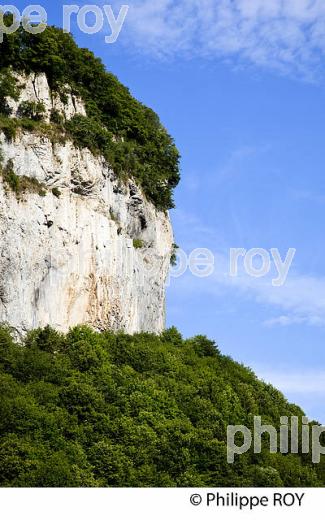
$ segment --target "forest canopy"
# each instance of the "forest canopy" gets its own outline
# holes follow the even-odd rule
[[[264,439],[260,455],[250,451],[236,459],[234,464],[227,464],[226,432],[228,424],[241,424],[251,428],[255,414],[261,416],[264,424],[279,426],[281,416],[302,416],[303,412],[298,407],[289,404],[280,392],[259,380],[250,370],[221,354],[215,343],[203,336],[185,340],[174,327],[157,336],[145,333],[133,335],[94,332],[86,327],[78,327],[63,335],[49,328],[30,332],[21,345],[13,340],[9,329],[3,326],[0,330],[0,487],[98,487],[232,486],[323,486],[325,482],[324,463],[312,465],[310,455],[270,453],[268,439]]]

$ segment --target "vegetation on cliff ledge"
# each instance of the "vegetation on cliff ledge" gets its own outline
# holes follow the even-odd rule
[[[179,154],[172,139],[160,122],[158,117],[153,111],[134,99],[127,88],[121,84],[115,76],[106,70],[100,59],[95,57],[91,51],[77,47],[72,36],[55,27],[48,27],[42,34],[33,35],[21,29],[10,35],[4,35],[0,57],[0,113],[4,116],[10,116],[8,105],[5,100],[6,95],[17,98],[17,91],[9,70],[25,72],[46,73],[52,91],[58,91],[63,102],[66,97],[66,86],[70,86],[74,94],[81,96],[86,105],[87,117],[77,116],[70,122],[58,121],[54,113],[52,122],[62,131],[62,126],[78,146],[86,146],[103,154],[112,166],[117,174],[123,177],[133,176],[142,187],[146,195],[159,209],[164,210],[173,207],[173,190],[179,182]],[[25,105],[24,118],[28,112]]]
[[[96,333],[85,327],[77,327],[64,336],[48,328],[29,333],[22,345],[15,343],[8,329],[1,327],[0,335],[0,486],[44,486],[239,486],[322,486],[325,482],[325,464],[312,465],[309,455],[270,454],[266,436],[260,455],[249,452],[237,458],[234,464],[228,464],[226,458],[226,429],[229,424],[240,424],[252,427],[253,415],[261,415],[264,423],[279,427],[280,416],[303,416],[303,411],[287,402],[281,393],[257,379],[250,370],[221,354],[213,342],[202,336],[184,340],[175,328],[168,330],[161,335]]]

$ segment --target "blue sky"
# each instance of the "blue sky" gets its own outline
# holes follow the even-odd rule
[[[325,6],[322,0],[240,0],[132,1],[125,23],[116,44],[105,44],[104,36],[110,33],[108,24],[100,34],[84,35],[74,23],[72,29],[78,43],[93,50],[130,90],[135,96],[158,112],[163,123],[174,137],[182,155],[182,181],[175,195],[177,208],[171,212],[177,243],[188,253],[197,248],[209,248],[216,257],[215,273],[207,279],[199,279],[188,273],[179,279],[173,279],[168,291],[168,324],[174,324],[186,335],[205,334],[215,339],[223,352],[254,368],[257,374],[281,389],[290,399],[303,407],[308,415],[325,423],[325,245],[324,241],[325,211],[325,84],[323,71],[325,60]],[[257,279],[248,277],[242,272],[236,281],[225,276],[230,248],[278,248],[283,257],[290,247],[297,250],[286,284],[280,288],[272,287],[271,278]],[[62,2],[44,2],[51,23],[62,24]],[[27,2],[14,2],[19,9],[26,7]],[[122,3],[113,1],[116,14]],[[87,2],[76,2],[80,7]]]

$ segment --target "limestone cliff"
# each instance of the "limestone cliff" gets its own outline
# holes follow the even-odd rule
[[[121,182],[102,156],[95,156],[89,150],[76,148],[70,140],[55,143],[42,133],[20,130],[14,139],[8,140],[1,131],[0,138],[3,168],[10,166],[16,176],[35,179],[42,190],[26,190],[19,195],[9,188],[4,179],[0,177],[0,322],[8,322],[19,334],[36,327],[42,327],[48,324],[63,331],[76,324],[88,324],[97,329],[124,330],[128,332],[145,331],[159,332],[163,329],[165,317],[165,283],[168,272],[173,239],[170,221],[167,213],[158,210],[148,201],[134,181]],[[45,121],[49,121],[53,107],[67,119],[78,113],[85,114],[84,102],[70,93],[63,102],[50,91],[45,74],[19,76],[21,88],[19,101],[8,100],[12,111],[11,117],[19,117],[19,107],[24,100],[42,102],[45,107]]]

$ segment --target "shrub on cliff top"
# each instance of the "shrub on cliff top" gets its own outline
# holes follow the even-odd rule
[[[87,124],[80,118],[76,119],[70,124],[68,129],[79,142],[80,146],[92,146],[103,152],[103,134],[99,128],[106,128],[107,134],[116,136],[109,146],[109,157],[120,174],[130,175],[132,166],[132,174],[142,187],[148,198],[161,210],[165,210],[173,206],[173,190],[179,182],[179,154],[172,139],[161,124],[158,117],[153,111],[134,99],[127,88],[121,84],[115,76],[106,70],[101,60],[88,50],[78,48],[71,35],[55,27],[48,27],[42,34],[33,35],[21,29],[10,35],[4,35],[0,56],[0,70],[6,70],[10,67],[25,72],[45,72],[52,89],[64,93],[64,86],[69,83],[74,93],[79,95],[84,99],[89,120]],[[82,139],[82,131],[86,128],[87,135]],[[125,151],[128,158],[122,158]]]
[[[35,102],[25,101],[20,104],[18,111],[20,117],[25,118],[31,119],[34,121],[41,121],[43,118],[46,110],[44,104],[40,102]]]
[[[15,79],[12,74],[10,70],[4,67],[0,72],[0,114],[9,115],[11,114],[11,110],[9,106],[6,98],[9,97],[13,99],[18,100],[19,96],[19,90]]]

